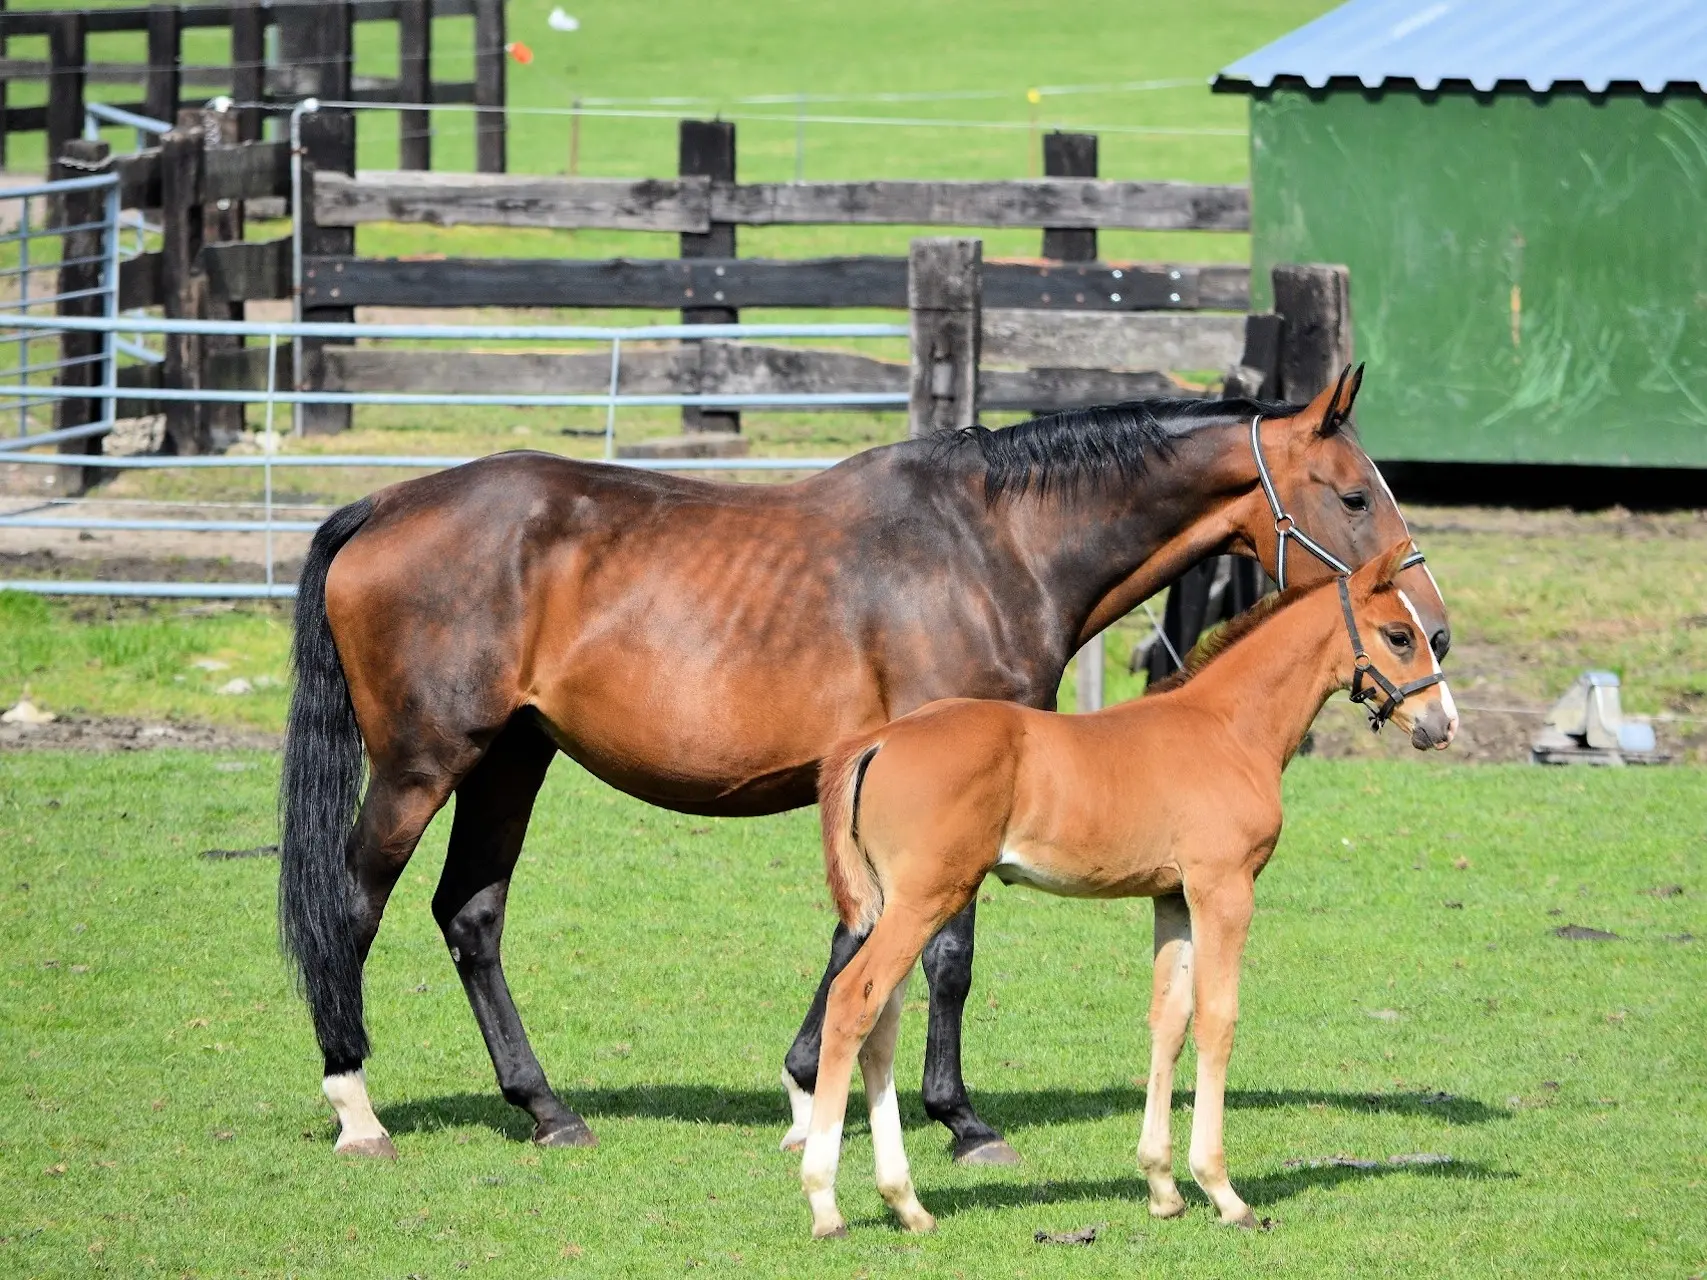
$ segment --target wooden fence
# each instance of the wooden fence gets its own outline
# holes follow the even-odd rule
[[[1284,266],[1274,271],[1276,314],[1250,314],[1250,270],[1243,265],[1121,264],[1096,260],[1099,228],[1237,232],[1249,226],[1249,193],[1242,187],[1096,180],[1094,138],[1058,134],[1045,139],[1046,178],[1024,181],[743,184],[733,180],[734,126],[684,121],[681,174],[666,181],[352,172],[310,164],[304,176],[302,305],[307,320],[348,320],[363,306],[680,309],[685,323],[735,321],[743,308],[896,308],[911,314],[911,361],[903,364],[854,353],[712,341],[624,351],[619,391],[634,394],[909,393],[914,431],[974,422],[979,409],[1041,411],[1188,391],[1169,371],[1216,373],[1231,391],[1307,399],[1349,358],[1350,331],[1344,268]],[[239,315],[245,301],[292,296],[291,241],[240,241],[242,201],[289,195],[289,155],[284,143],[221,144],[210,126],[173,132],[159,150],[118,159],[125,205],[163,208],[166,246],[123,265],[121,307],[161,305],[168,316]],[[609,385],[608,355],[382,350],[314,343],[306,354],[307,388],[350,391],[507,389],[523,392],[603,392]],[[354,255],[355,226],[378,221],[672,231],[681,235],[681,258],[651,260],[370,259]],[[736,227],[811,223],[1042,228],[1045,258],[986,262],[977,239],[918,239],[907,257],[859,256],[782,261],[736,257]],[[121,370],[131,384],[263,389],[266,353],[208,339],[173,338],[165,365]],[[170,408],[168,434],[183,453],[209,449],[226,406]],[[687,411],[687,429],[738,430],[738,410]],[[348,423],[347,406],[309,406],[308,429],[333,431]],[[80,172],[98,162],[102,144],[69,144]]]
[[[265,103],[289,103],[304,97],[372,103],[474,103],[487,109],[477,115],[477,166],[481,172],[500,173],[506,169],[504,0],[241,0],[220,4],[156,4],[143,8],[8,12],[0,0],[0,167],[4,167],[8,134],[46,131],[49,161],[62,156],[66,142],[83,136],[86,85],[90,83],[138,84],[143,97],[114,106],[173,124],[181,112],[224,92],[237,102],[236,141],[260,140]],[[432,17],[472,16],[475,23],[475,79],[471,83],[431,81]],[[397,21],[400,74],[394,80],[354,75],[354,24],[367,21]],[[87,36],[107,32],[146,32],[147,62],[91,62],[87,56]],[[426,111],[401,111],[401,165],[406,171],[431,168],[431,135]],[[183,32],[201,27],[230,30],[229,64],[188,65],[181,58]],[[45,106],[13,106],[6,102],[9,85],[43,79],[47,84]],[[12,38],[46,36],[47,59],[22,59],[6,56]],[[276,63],[267,65],[266,28],[277,28]]]

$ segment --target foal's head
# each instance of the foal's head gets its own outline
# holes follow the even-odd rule
[[[1336,588],[1349,643],[1335,648],[1339,686],[1351,688],[1354,700],[1362,700],[1377,726],[1388,718],[1410,737],[1417,749],[1446,748],[1460,725],[1454,701],[1427,641],[1426,630],[1413,599],[1399,583],[1411,544],[1408,535],[1360,568]]]
[[[1282,540],[1277,524],[1297,529],[1347,566],[1360,565],[1399,539],[1410,540],[1406,522],[1380,472],[1359,443],[1349,416],[1362,380],[1362,367],[1344,371],[1336,383],[1303,408],[1287,417],[1264,418],[1259,427],[1262,456],[1286,519],[1272,521],[1265,505],[1252,550],[1276,578],[1284,571],[1287,586],[1322,581],[1337,572],[1293,538]],[[1412,603],[1425,640],[1437,658],[1444,657],[1450,645],[1450,627],[1443,599],[1425,563],[1402,570],[1398,580]]]

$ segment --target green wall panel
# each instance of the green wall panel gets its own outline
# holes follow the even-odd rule
[[[1279,90],[1252,99],[1254,279],[1265,290],[1270,265],[1288,260],[1349,264],[1358,356],[1371,365],[1357,414],[1372,454],[1391,459],[1651,465],[1707,467],[1707,101],[1681,96],[1657,103],[1626,97],[1500,95],[1482,102],[1468,94],[1335,91],[1321,95]]]

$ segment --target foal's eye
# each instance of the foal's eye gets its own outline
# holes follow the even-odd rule
[[[1363,512],[1369,510],[1369,502],[1366,494],[1361,491],[1356,491],[1341,495],[1342,504],[1349,510],[1353,512]]]

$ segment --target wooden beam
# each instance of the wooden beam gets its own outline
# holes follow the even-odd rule
[[[105,191],[85,190],[65,193],[60,202],[61,225],[86,228],[65,233],[62,239],[63,261],[56,274],[56,315],[68,317],[94,317],[104,312],[105,301],[98,292],[102,280],[107,239],[100,225],[105,202]],[[54,374],[57,385],[92,387],[104,382],[103,337],[99,333],[68,331],[59,336],[59,358],[67,363]],[[106,142],[68,138],[49,172],[56,179],[79,177],[108,156]],[[98,421],[104,408],[98,400],[69,398],[55,402],[54,429],[67,429]],[[81,493],[98,480],[100,475],[80,467],[59,472],[58,492]],[[98,454],[103,450],[99,437],[60,442],[56,452],[68,455]]]
[[[291,287],[291,242],[288,237],[269,241],[250,241],[206,244],[200,251],[197,268],[206,275],[209,301],[218,302],[289,298]]]
[[[713,307],[905,308],[907,260],[895,257],[854,257],[798,260],[732,259],[647,260],[367,259],[317,255],[305,264],[305,304],[387,305],[437,307],[506,306],[673,309],[709,304]],[[1196,310],[1211,294],[1218,309],[1248,307],[1248,268],[1237,267],[1069,266],[1029,263],[988,263],[983,266],[985,304],[998,308],[1122,312]]]
[[[157,120],[170,123],[175,121],[181,96],[182,80],[180,68],[181,34],[181,11],[177,5],[155,4],[149,9],[147,31],[147,67],[134,69],[145,74],[145,115]]]
[[[550,178],[516,175],[475,175],[421,171],[359,171],[356,175],[322,174],[315,188],[315,219],[322,226],[350,226],[380,222],[558,228],[568,227],[671,232],[707,232],[710,226],[709,179],[641,180],[586,178]]]
[[[1237,365],[1245,345],[1246,317],[1234,315],[1027,311],[989,308],[984,314],[982,338],[984,359],[990,363],[1061,369],[1155,371],[1225,371]]]
[[[164,314],[169,319],[203,319],[205,280],[194,270],[204,236],[203,160],[205,139],[201,127],[175,129],[163,137],[160,158],[162,223],[163,227],[161,297]],[[208,454],[213,446],[209,420],[199,404],[186,401],[167,405],[166,437],[177,455]],[[202,342],[197,336],[173,334],[165,337],[165,358],[162,369],[164,387],[193,390],[200,381]]]
[[[84,123],[84,65],[86,61],[86,15],[80,12],[63,12],[52,15],[53,21],[49,29],[49,43],[51,67],[45,121],[48,163],[50,172],[69,141],[80,139]]]
[[[1176,230],[1249,230],[1248,188],[1068,179],[976,182],[910,181],[738,185],[726,180],[713,180],[705,208],[698,190],[663,180],[603,180],[435,174],[431,183],[417,172],[363,171],[326,212],[346,225],[379,220],[571,228],[596,226],[705,232],[707,224],[868,224]],[[631,207],[645,209],[660,201],[681,209],[685,226],[606,221],[612,206],[632,218]]]
[[[119,309],[123,310],[160,305],[163,297],[163,255],[156,250],[119,263]]]
[[[1049,178],[1037,180],[815,182],[713,187],[711,218],[749,225],[815,224],[887,224],[933,226],[1101,228],[1110,229],[1244,231],[1249,229],[1249,188],[1242,186],[1212,186],[1165,182],[1122,182],[1091,179]]]
[[[685,181],[734,183],[737,178],[737,133],[733,122],[681,120],[678,127],[678,177]],[[732,260],[737,257],[737,228],[732,221],[709,221],[703,226],[683,230],[679,240],[680,257],[685,260],[721,259]],[[728,291],[713,285],[708,298],[704,289],[695,289],[694,305],[684,306],[681,313],[682,324],[722,324],[739,322],[739,309],[727,303]],[[683,432],[738,432],[741,424],[737,413],[688,406],[682,409]],[[726,274],[714,271],[714,278]]]
[[[262,197],[288,197],[290,193],[290,150],[288,141],[267,142],[255,141],[231,146],[209,148],[206,155],[204,179],[208,201],[224,199],[241,200]]]
[[[230,36],[232,98],[239,102],[258,103],[264,96],[265,24],[261,0],[239,0],[233,6]],[[241,143],[257,141],[262,137],[263,113],[259,107],[238,107],[238,138]]]

